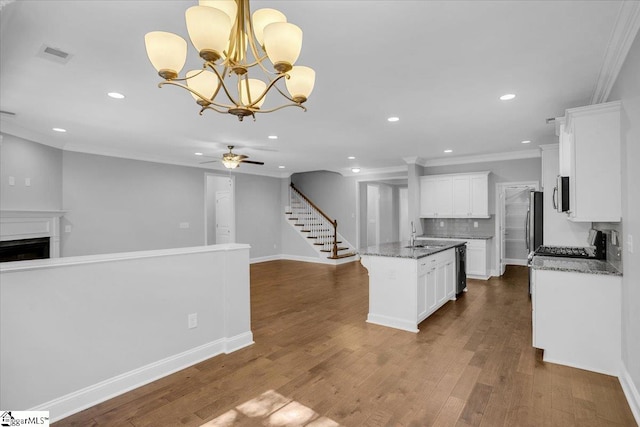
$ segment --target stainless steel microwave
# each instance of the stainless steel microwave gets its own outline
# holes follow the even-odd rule
[[[557,176],[557,184],[554,189],[553,196],[553,205],[555,209],[559,212],[569,212],[570,208],[569,195],[569,176]]]

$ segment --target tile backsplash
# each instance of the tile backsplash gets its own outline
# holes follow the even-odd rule
[[[607,237],[606,257],[609,262],[617,269],[622,272],[622,223],[603,223],[597,222],[592,224],[592,227],[605,233]],[[612,242],[612,230],[618,234],[618,244],[614,245]]]
[[[467,218],[430,218],[421,220],[424,234],[430,235],[449,234],[465,234],[482,236],[489,235],[493,236],[495,233],[495,217],[493,214],[489,219]],[[474,223],[477,223],[478,227],[474,227]]]

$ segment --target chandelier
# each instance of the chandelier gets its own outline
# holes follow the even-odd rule
[[[202,69],[187,71],[183,78],[178,77],[186,61],[187,43],[181,36],[172,33],[159,31],[150,32],[145,35],[145,44],[148,57],[160,76],[164,79],[158,86],[169,85],[177,86],[189,91],[200,107],[200,116],[206,110],[235,115],[241,122],[246,115],[255,118],[255,113],[268,113],[292,106],[306,110],[303,104],[312,92],[315,80],[315,71],[309,67],[294,65],[299,56],[302,44],[302,30],[294,24],[288,23],[285,15],[274,9],[258,9],[251,17],[249,0],[199,0],[199,5],[188,8],[185,13],[186,25],[190,40],[204,62]],[[269,91],[277,92],[285,99],[284,104],[271,109],[261,109]],[[249,78],[249,71],[261,69],[265,79]],[[285,84],[286,92],[280,86],[283,79]]]

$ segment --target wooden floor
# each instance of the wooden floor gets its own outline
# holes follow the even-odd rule
[[[54,426],[173,426],[246,426],[255,425],[278,426],[468,426],[636,426],[617,378],[542,362],[538,351],[531,347],[531,321],[526,267],[510,267],[504,276],[486,281],[469,280],[467,293],[454,302],[450,302],[421,324],[416,334],[365,323],[368,307],[368,275],[358,261],[338,267],[290,261],[275,261],[251,265],[252,328],[256,344],[231,354],[218,356],[60,421]]]

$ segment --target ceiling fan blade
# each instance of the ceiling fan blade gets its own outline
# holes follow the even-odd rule
[[[200,162],[199,164],[214,163],[219,161],[217,160],[214,160],[210,161]]]
[[[253,161],[247,160],[241,160],[242,163],[247,163],[251,164],[264,165],[264,162]]]

